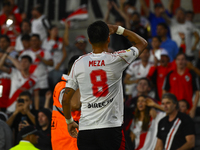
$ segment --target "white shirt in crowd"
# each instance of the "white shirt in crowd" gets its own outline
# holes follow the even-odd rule
[[[25,82],[31,78],[36,82],[37,82],[37,78],[36,77],[32,75],[29,77],[25,78],[18,69],[12,68],[11,69],[10,75],[11,81],[11,85],[9,97],[10,99],[20,87],[25,84]],[[15,101],[7,108],[7,112],[10,113],[14,112],[16,108],[16,101]],[[32,88],[29,89],[29,92],[32,93],[33,91],[33,89],[35,85],[30,81],[29,84]],[[17,96],[16,99],[17,101]]]
[[[62,50],[63,44],[62,40],[63,42],[62,38],[58,38],[57,40],[54,40],[47,38],[43,41],[42,48],[46,49],[44,50],[47,51],[51,53],[53,57],[54,66],[52,67],[48,67],[49,72],[50,71],[54,69],[61,60],[63,55]],[[62,64],[59,69],[59,70],[63,71],[64,69],[64,64]]]
[[[82,104],[81,109],[81,117],[79,121],[79,130],[85,130],[103,128],[116,127],[120,127],[123,122],[123,96],[122,83],[121,81],[122,77],[122,73],[127,66],[138,57],[139,53],[138,49],[136,47],[132,47],[127,50],[123,50],[112,54],[112,53],[103,52],[98,54],[91,53],[82,56],[77,59],[74,64],[70,73],[68,81],[67,87],[73,88],[75,90],[80,89],[81,100],[80,100]]]
[[[154,63],[149,61],[146,67],[145,68],[142,64],[142,61],[140,60],[136,60],[138,61],[135,61],[131,64],[129,66],[127,70],[126,69],[126,73],[130,75],[131,76],[131,80],[136,80],[141,78],[146,77],[149,71],[150,67],[154,65]],[[132,95],[132,97],[135,97],[137,95],[137,91],[136,88],[137,84],[128,84],[130,85],[125,85],[125,91],[126,89],[125,93],[128,95]]]
[[[36,55],[39,54],[46,60],[52,60],[52,56],[51,53],[42,49],[41,49],[36,52],[35,52],[32,50],[27,50],[23,52],[22,53],[20,56],[21,57],[25,55],[27,55],[31,57],[32,58],[32,62],[33,62],[31,66],[30,71],[33,75],[37,77],[38,81],[34,89],[43,89],[48,88],[49,84],[48,86],[48,74],[47,65],[46,65],[37,58]]]
[[[133,120],[130,128],[131,132],[133,132],[136,138],[135,139],[135,149],[137,149],[139,145],[140,144],[142,145],[142,148],[139,150],[154,150],[156,145],[157,139],[157,132],[158,124],[161,119],[166,116],[166,113],[162,112],[158,112],[156,117],[150,121],[149,126],[148,132],[147,130],[146,132],[142,131],[142,123],[143,125],[142,121],[133,122],[135,121]],[[141,135],[144,134],[144,136],[147,131],[146,137]],[[141,142],[144,141],[144,143],[143,143],[139,143]]]
[[[170,26],[171,36],[172,38],[177,44],[179,47],[181,44],[181,39],[179,35],[179,33],[184,33],[185,35],[186,52],[186,55],[189,56],[194,56],[194,54],[191,49],[192,49],[192,40],[193,34],[195,31],[195,27],[191,22],[187,21],[184,22],[186,23],[181,24],[176,21],[176,19],[172,19],[171,22]]]
[[[42,16],[37,19],[33,19],[31,23],[32,24],[31,29],[31,33],[34,34],[39,34],[40,36],[41,41],[43,41],[46,37],[47,39],[47,31],[50,27],[50,23],[49,22],[43,14]]]

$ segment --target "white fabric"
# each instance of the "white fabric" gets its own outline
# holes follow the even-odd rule
[[[43,41],[46,37],[47,39],[47,30],[43,24],[42,20],[45,19],[44,22],[48,29],[50,26],[50,25],[48,21],[47,20],[43,14],[42,16],[37,19],[33,19],[31,23],[32,24],[31,29],[32,34],[38,34],[40,35],[40,39]]]
[[[150,126],[146,136],[145,141],[143,147],[139,150],[153,150],[155,148],[157,140],[157,132],[158,124],[161,119],[166,116],[166,113],[162,112],[158,112],[156,118],[155,118],[150,122]],[[140,140],[140,135],[143,131],[142,130],[142,121],[137,121],[139,122],[134,123],[134,119],[131,125],[130,130],[134,133],[136,138],[135,139],[135,149],[139,146]]]
[[[177,44],[179,47],[181,44],[181,39],[179,35],[179,33],[184,33],[185,35],[186,52],[186,55],[190,56],[194,56],[194,54],[191,50],[193,45],[192,44],[192,40],[193,34],[195,31],[195,27],[191,22],[187,21],[185,23],[181,24],[176,21],[176,19],[172,19],[171,22],[170,26],[171,36],[172,38]]]
[[[134,80],[142,78],[147,76],[147,75],[149,71],[150,67],[154,65],[152,61],[151,63],[150,60],[145,68],[142,64],[142,61],[140,60],[136,60],[138,61],[135,61],[131,64],[129,66],[127,70],[126,69],[126,73],[130,75],[131,77],[132,78],[129,80]],[[126,93],[128,95],[132,94],[132,95],[134,98],[137,94],[136,85],[138,84],[128,84],[130,85],[125,85]]]
[[[42,50],[44,53],[44,59],[46,60],[50,60],[52,59],[52,55],[47,51],[45,51],[41,49],[36,52],[35,52],[31,50],[27,50],[21,53],[20,58],[25,55],[27,55],[31,57],[32,59],[33,65],[37,65],[37,67],[33,73],[33,75],[37,77],[38,81],[36,84],[34,89],[43,89],[48,88],[48,73],[47,66],[43,63],[40,61],[41,62],[36,62],[36,55],[40,53]]]
[[[127,50],[117,51],[119,52],[111,53],[104,52],[97,54],[91,53],[84,55],[77,59],[73,66],[69,76],[68,82],[66,86],[74,89],[75,91],[79,87],[81,98],[81,104],[82,102],[81,111],[81,117],[79,121],[79,130],[96,129],[100,128],[117,127],[121,126],[123,122],[123,96],[122,83],[121,81],[122,77],[122,73],[127,66],[134,60],[138,57],[139,53],[138,49],[136,47],[132,47]],[[95,94],[94,90],[96,87],[96,91],[101,92],[103,87],[106,88],[106,85],[108,85],[108,93],[103,96],[99,97],[94,96]],[[94,83],[97,82],[98,84]],[[99,85],[101,86],[94,86]]]
[[[20,71],[14,68],[11,68],[10,79],[11,77],[11,85],[9,97],[10,99],[16,91],[26,82],[28,78],[23,77],[23,76]],[[12,103],[7,109],[8,113],[11,113],[15,111],[16,103],[16,101]],[[34,92],[33,91],[34,86],[29,90],[30,93]],[[37,80],[37,78],[33,76],[30,77],[33,78],[36,82]]]
[[[22,34],[20,34],[16,39],[15,50],[19,52],[23,50],[24,50],[24,48],[21,40],[22,36]]]
[[[48,67],[49,72],[50,71],[54,69],[61,60],[63,56],[62,50],[63,44],[62,42],[53,40],[52,39],[50,40],[47,38],[43,41],[42,48],[51,53],[52,53],[53,57],[54,65],[53,67]],[[61,71],[65,70],[64,69],[64,64],[62,64],[59,69]],[[53,49],[53,47],[56,43],[58,46],[58,48],[57,49]]]

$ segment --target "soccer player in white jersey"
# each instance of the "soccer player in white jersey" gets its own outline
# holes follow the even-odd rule
[[[80,57],[75,62],[70,73],[68,83],[66,87],[62,102],[64,115],[65,115],[69,133],[73,137],[77,137],[77,131],[78,125],[72,120],[71,113],[70,102],[73,95],[77,88],[79,88],[81,96],[81,117],[79,121],[79,132],[77,142],[79,150],[95,150],[99,149],[104,150],[125,150],[125,141],[123,132],[121,127],[123,122],[123,97],[122,84],[121,80],[124,69],[141,54],[147,45],[146,40],[133,32],[116,25],[108,25],[100,20],[90,25],[87,30],[89,41],[94,51]],[[125,36],[131,42],[133,46],[126,50],[119,51],[115,53],[108,53],[108,45],[110,41],[109,35],[116,33]]]

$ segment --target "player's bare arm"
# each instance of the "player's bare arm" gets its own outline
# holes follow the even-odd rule
[[[139,51],[139,56],[147,46],[148,44],[146,40],[137,34],[129,30],[125,29],[122,35],[126,37],[131,43],[132,45],[136,47]],[[111,34],[113,34],[117,32],[118,28],[118,26],[116,25],[108,25],[110,33]]]
[[[77,132],[76,128],[78,128],[78,126],[73,120],[71,114],[71,100],[73,95],[74,95],[75,92],[76,91],[71,88],[66,88],[64,93],[62,102],[63,112],[66,119],[66,121],[68,125],[68,129],[69,133],[72,137],[76,138],[78,133]]]

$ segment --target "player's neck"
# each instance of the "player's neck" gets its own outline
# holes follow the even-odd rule
[[[107,44],[103,44],[101,45],[97,45],[99,46],[92,45],[93,51],[93,53],[98,53],[107,52],[108,50],[108,45]]]
[[[177,72],[179,75],[183,75],[185,73],[185,69],[187,68],[177,68]]]
[[[30,76],[29,70],[21,70],[21,74],[24,75],[22,76],[26,78]]]

